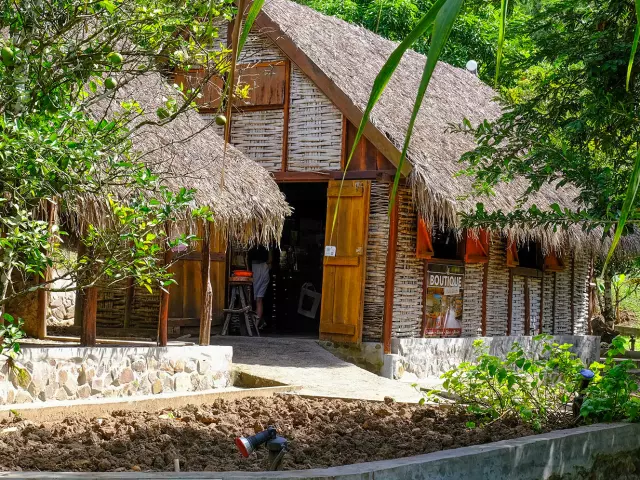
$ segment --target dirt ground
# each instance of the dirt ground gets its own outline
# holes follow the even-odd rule
[[[266,450],[262,449],[248,459],[241,457],[234,444],[235,436],[252,434],[272,425],[289,440],[289,450],[282,465],[284,470],[318,468],[394,458],[530,435],[534,432],[516,422],[498,421],[487,427],[470,430],[465,425],[470,419],[467,415],[433,407],[395,403],[311,399],[288,395],[267,398],[251,398],[232,401],[219,400],[210,405],[152,412],[115,412],[102,418],[87,419],[73,416],[41,424],[17,418],[0,424],[0,448],[3,453],[0,470],[78,471],[152,471],[173,470],[174,459],[179,458],[183,471],[257,471],[266,469]]]

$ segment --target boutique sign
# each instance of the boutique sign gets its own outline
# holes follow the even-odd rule
[[[428,281],[428,288],[441,288],[445,290],[445,295],[457,295],[462,287],[462,281],[463,275],[459,274],[444,273],[438,272],[429,272]]]

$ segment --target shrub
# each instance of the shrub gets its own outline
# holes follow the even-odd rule
[[[613,421],[627,419],[634,421],[640,420],[640,399],[637,395],[638,388],[637,379],[632,376],[629,371],[636,367],[633,361],[622,359],[615,360],[628,350],[629,342],[627,337],[618,336],[613,339],[604,364],[597,362],[593,363],[590,368],[597,374],[585,392],[585,398],[580,411],[580,415],[589,421]]]
[[[553,425],[568,415],[568,405],[579,383],[579,373],[583,366],[582,361],[570,352],[571,345],[554,343],[549,336],[540,335],[533,338],[532,347],[525,351],[519,343],[514,343],[505,360],[490,354],[481,339],[473,343],[477,356],[476,361],[463,363],[443,375],[445,390],[470,412],[476,414],[480,422],[484,423],[507,417],[517,417],[537,430]]]

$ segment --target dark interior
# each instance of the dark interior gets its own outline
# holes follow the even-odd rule
[[[520,267],[538,269],[542,269],[543,258],[540,245],[534,241],[530,241],[526,243],[518,246],[518,258]]]
[[[318,305],[314,318],[309,318],[314,302],[314,295],[302,295],[302,308],[307,314],[299,314],[302,287],[306,284],[308,290],[321,292],[327,197],[327,183],[284,183],[279,186],[293,210],[293,215],[286,219],[280,249],[272,248],[272,281],[265,297],[265,317],[269,323],[265,332],[275,334],[319,336],[320,309]]]
[[[450,229],[443,230],[437,226],[432,229],[432,238],[434,254],[434,258],[441,259],[448,259],[452,260],[461,258],[461,254],[457,237],[454,230]]]

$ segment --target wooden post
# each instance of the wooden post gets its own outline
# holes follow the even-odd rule
[[[423,289],[422,299],[423,305],[423,311],[421,329],[420,337],[424,338],[426,334],[427,324],[428,319],[427,312],[427,306],[426,304],[428,289],[429,264],[428,260],[424,260],[424,264]]]
[[[128,278],[126,282],[125,302],[124,313],[124,319],[123,326],[126,330],[130,325],[131,314],[134,298],[135,287],[134,283],[133,278]]]
[[[36,337],[39,339],[44,339],[47,334],[47,313],[49,301],[49,286],[38,289],[37,302],[38,302],[37,309],[37,326]],[[55,218],[57,206],[55,202],[49,201],[47,203],[47,215],[48,225],[49,243],[53,244],[53,226],[55,222]],[[52,270],[50,266],[46,266],[44,274],[44,278],[39,279],[40,283],[48,284],[52,278]]]
[[[93,286],[85,289],[84,296],[84,302],[82,312],[82,320],[81,343],[82,346],[96,346],[97,328],[97,309],[98,291],[97,287]]]
[[[570,321],[571,335],[575,335],[575,296],[574,298],[575,292],[575,250],[573,250],[571,262],[572,262],[571,268],[570,291],[570,316],[571,314]]]
[[[539,324],[538,333],[541,334],[543,333],[544,311],[545,286],[545,273],[544,268],[542,272],[541,283],[541,290],[540,307]]]
[[[487,332],[487,303],[488,285],[489,263],[489,258],[484,265],[483,272],[483,279],[482,302],[482,309],[481,330],[482,336],[486,336]]]
[[[210,253],[211,235],[211,224],[205,221],[203,225],[203,232],[201,244],[201,258],[202,290],[201,314],[200,321],[199,344],[205,346],[210,344],[211,326],[212,320],[213,294],[211,280],[211,257]]]
[[[283,126],[282,149],[282,163],[281,168],[283,172],[286,172],[288,168],[288,145],[289,129],[290,107],[290,96],[291,74],[291,60],[285,60],[285,85],[283,113]]]
[[[531,311],[530,304],[529,277],[525,275],[524,280],[524,290],[525,312],[525,323],[524,328],[525,332],[525,336],[529,336],[531,333]]]
[[[511,335],[512,324],[513,304],[513,269],[509,268],[508,296],[508,306],[507,329],[507,336]]]
[[[396,260],[397,254],[398,219],[399,215],[399,200],[396,195],[391,211],[389,227],[388,247],[387,251],[385,279],[383,329],[383,351],[386,355],[391,353],[391,341],[393,321],[394,292]],[[390,201],[392,200],[390,195]]]
[[[168,342],[168,325],[169,303],[169,293],[166,288],[161,290],[159,315],[158,330],[158,346],[167,346]],[[166,244],[164,254],[164,265],[167,266],[171,264],[172,258],[172,250]],[[170,226],[168,222],[165,225],[166,234],[168,239],[170,233]]]

